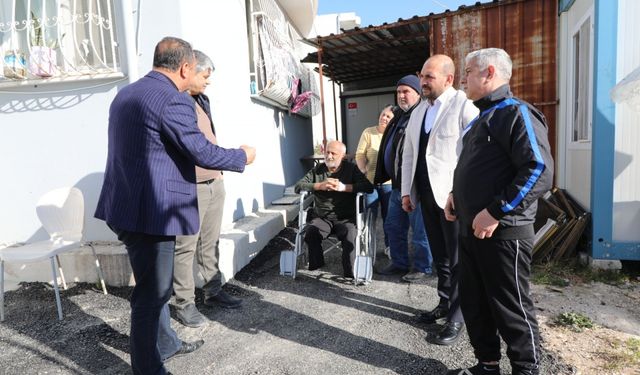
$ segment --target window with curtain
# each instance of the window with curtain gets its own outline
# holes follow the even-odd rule
[[[301,46],[299,41],[300,37],[291,25],[275,0],[246,0],[251,66],[250,78],[251,82],[250,90],[253,97],[264,100],[279,107],[288,109],[292,112],[307,116],[316,115],[320,111],[318,90],[313,72],[300,61]]]
[[[582,24],[573,37],[573,64],[574,68],[573,81],[573,107],[572,142],[583,142],[590,141],[591,137],[591,94],[590,90],[591,84],[590,74],[591,68],[591,19],[589,16]]]
[[[113,4],[111,0],[3,0],[0,4],[0,72],[0,83],[7,84],[55,78],[64,79],[103,77],[116,73],[120,73],[119,54],[117,45]]]

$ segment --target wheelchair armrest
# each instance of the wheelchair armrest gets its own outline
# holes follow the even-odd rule
[[[367,207],[366,202],[366,193],[360,192],[359,191],[356,195],[356,215],[358,215],[363,212],[366,211]]]

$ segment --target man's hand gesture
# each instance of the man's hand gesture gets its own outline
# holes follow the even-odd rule
[[[245,145],[241,145],[240,148],[241,149],[245,152],[247,161],[246,160],[246,165],[250,165],[254,160],[256,156],[256,151],[255,147],[253,147]]]

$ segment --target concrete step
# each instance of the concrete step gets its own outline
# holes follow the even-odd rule
[[[275,236],[285,227],[287,222],[294,219],[298,213],[298,204],[289,204],[287,205],[275,205],[248,215],[233,223],[223,226],[219,245],[220,251],[219,268],[222,274],[223,282],[230,280],[233,276],[253,259],[265,246]],[[130,286],[135,284],[126,250],[121,242],[111,242],[95,241],[81,247],[78,251],[61,255],[60,261],[67,282],[80,282],[99,283],[90,245],[96,250],[107,286]],[[52,283],[50,262],[44,261],[37,263],[5,263],[5,290],[16,289],[20,281],[39,281]],[[197,287],[202,286],[203,282],[194,263],[194,273]]]

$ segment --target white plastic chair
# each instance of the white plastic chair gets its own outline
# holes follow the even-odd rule
[[[0,321],[4,321],[4,263],[28,263],[37,262],[49,259],[51,264],[52,274],[59,320],[63,319],[61,302],[59,293],[57,269],[59,270],[61,281],[65,291],[67,287],[62,268],[58,255],[62,253],[77,250],[82,246],[82,233],[84,217],[84,199],[81,191],[74,187],[65,187],[50,191],[42,196],[37,203],[36,212],[43,226],[50,236],[49,240],[30,243],[20,246],[13,246],[0,249]],[[98,275],[100,279],[103,293],[107,294],[105,283],[99,261],[94,248],[91,244],[87,244],[92,250]]]

